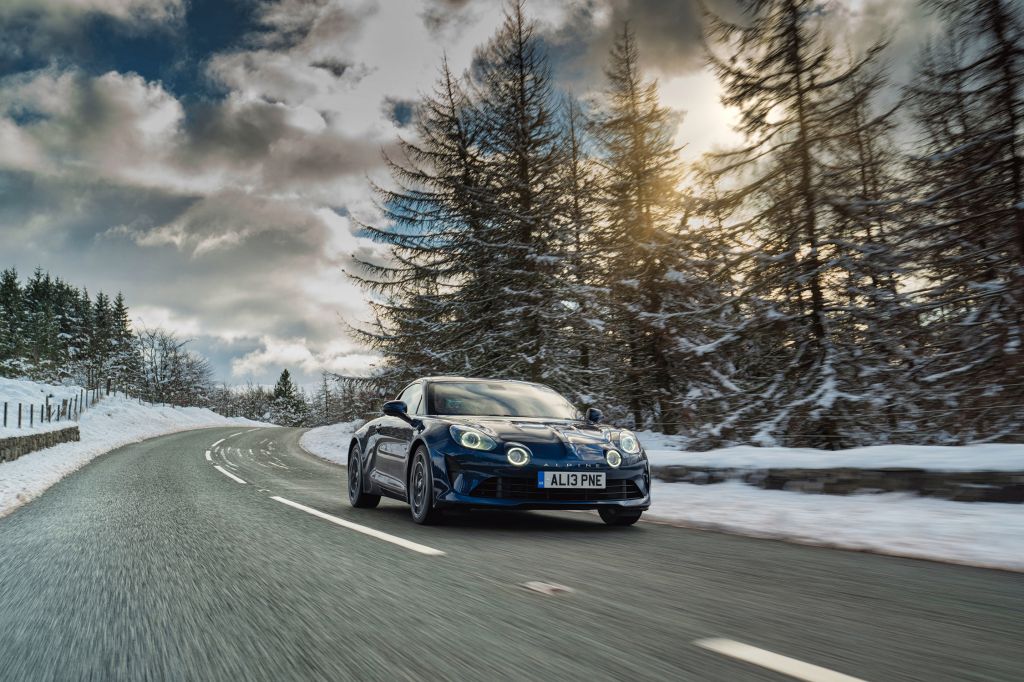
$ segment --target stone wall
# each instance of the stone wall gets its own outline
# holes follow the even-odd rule
[[[45,432],[5,438],[0,438],[0,462],[12,461],[28,453],[47,448],[63,443],[80,441],[80,435],[78,426],[73,426],[63,429]]]
[[[794,491],[824,494],[837,494],[895,492],[911,492],[919,495],[968,502],[978,501],[1020,503],[1024,502],[1024,472],[973,471],[963,472],[949,472],[900,468],[859,469],[853,468],[811,469],[788,468],[766,469],[736,469],[705,467],[674,466],[652,467],[652,474],[663,481],[699,484],[712,484],[730,480],[738,480],[765,489]]]

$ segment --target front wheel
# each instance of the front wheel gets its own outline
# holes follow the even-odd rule
[[[634,510],[628,510],[612,507],[602,507],[598,510],[601,518],[607,525],[618,526],[627,526],[635,524],[642,517],[642,511]]]
[[[377,506],[381,499],[380,495],[372,495],[364,492],[364,487],[361,452],[360,447],[356,443],[350,450],[347,464],[348,474],[348,493],[351,506],[358,508],[372,508]]]
[[[431,464],[427,450],[425,446],[421,445],[414,452],[412,465],[410,469],[407,489],[412,519],[418,524],[427,525],[436,523],[440,520],[441,512],[434,508],[434,496]]]

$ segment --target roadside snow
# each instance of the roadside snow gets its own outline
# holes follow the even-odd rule
[[[67,443],[26,455],[14,461],[0,464],[0,517],[35,498],[52,485],[99,455],[127,444],[166,434],[193,429],[233,425],[261,427],[269,425],[238,418],[228,419],[206,409],[143,405],[121,396],[108,396],[84,413],[79,423],[81,442]]]
[[[678,525],[802,543],[1024,572],[1024,509],[1021,505],[953,502],[894,493],[841,496],[765,490],[736,481],[704,486],[653,481],[652,506],[644,518]],[[760,468],[764,467],[903,466],[950,470],[975,469],[1024,470],[1024,445],[983,445],[967,447],[881,446],[838,452],[776,448],[739,447],[700,453],[671,450],[647,450],[653,464],[681,464]],[[302,436],[299,444],[311,454],[345,465],[351,435],[363,423],[358,421],[311,429]],[[641,434],[647,448],[673,444]]]
[[[342,465],[347,465],[347,457],[352,435],[364,422],[358,420],[350,422],[345,422],[311,429],[302,435],[300,439],[300,446],[311,454]]]
[[[696,528],[725,531],[748,536],[779,539],[797,543],[841,548],[1024,572],[1024,508],[1015,504],[951,502],[896,493],[843,496],[806,494],[797,492],[763,490],[736,481],[704,486],[654,481],[652,493],[652,506],[645,518]]]
[[[0,378],[0,438],[44,432],[68,427],[74,423],[67,420],[57,422],[41,423],[41,413],[48,397],[55,413],[63,400],[72,400],[81,394],[82,389],[77,386],[52,385],[23,380]],[[22,429],[17,428],[17,412],[19,403],[23,406]],[[3,427],[2,412],[5,402],[8,408],[7,427]],[[30,404],[35,411],[33,427],[29,427],[30,420],[29,409]]]
[[[643,433],[638,435],[646,450],[652,466],[682,465],[745,469],[788,468],[831,468],[844,467],[873,469],[886,467],[913,468],[941,471],[1024,471],[1024,444],[988,444],[961,446],[880,445],[835,451],[798,448],[738,446],[702,452],[692,452],[673,447],[672,439],[661,434]]]

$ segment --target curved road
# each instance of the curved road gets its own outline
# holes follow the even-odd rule
[[[231,429],[196,431],[158,438],[106,454],[0,522],[0,680],[501,680],[524,679],[650,680],[1020,680],[1024,674],[1024,577],[1016,574],[779,543],[643,523],[631,528],[608,528],[592,513],[475,514],[455,517],[442,527],[415,527],[404,506],[384,501],[378,510],[351,510],[344,497],[344,469],[313,457],[298,448],[298,429]],[[531,580],[564,585],[572,591],[548,595],[522,586]]]

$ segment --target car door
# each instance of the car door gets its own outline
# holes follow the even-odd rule
[[[414,436],[414,428],[407,422],[397,417],[383,417],[378,430],[379,437],[376,448],[376,460],[371,476],[377,483],[400,493],[405,491],[405,468],[408,456],[408,450]],[[418,413],[422,399],[422,383],[415,382],[402,391],[398,399],[406,403],[410,415]]]

